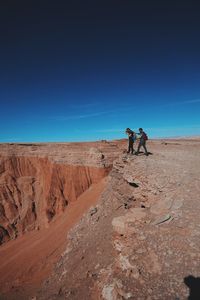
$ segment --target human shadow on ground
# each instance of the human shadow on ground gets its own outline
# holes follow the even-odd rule
[[[195,277],[191,275],[188,276],[184,278],[184,282],[188,288],[189,288],[190,292],[188,299],[189,300],[200,300],[200,277]]]
[[[145,152],[141,151],[139,151],[138,154],[145,154]],[[147,152],[148,155],[153,155],[153,153],[151,152]]]

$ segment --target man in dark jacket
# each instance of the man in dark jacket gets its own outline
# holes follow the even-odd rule
[[[128,148],[127,153],[128,153],[132,152],[130,153],[133,154],[135,150],[134,150],[133,146],[135,138],[135,132],[134,132],[129,128],[126,129],[126,133],[128,136]]]
[[[137,151],[135,154],[138,155],[138,154],[140,150],[141,146],[143,147],[145,151],[145,155],[148,156],[148,152],[146,146],[146,141],[148,138],[146,134],[141,127],[140,129],[139,127],[139,131],[140,139]]]

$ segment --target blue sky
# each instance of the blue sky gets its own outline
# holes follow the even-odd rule
[[[0,142],[88,141],[93,140],[125,138],[124,130],[127,126],[136,130],[141,126],[152,137],[200,135],[200,40],[200,7],[188,1],[168,1],[164,4],[157,1],[109,1],[21,1],[10,1],[5,4],[0,4],[0,33],[2,37],[0,53],[0,95],[1,107],[0,130]]]

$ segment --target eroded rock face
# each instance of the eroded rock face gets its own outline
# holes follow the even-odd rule
[[[93,183],[97,182],[109,172],[109,168],[87,166],[81,165],[75,165],[61,164],[44,157],[13,156],[2,156],[0,159],[0,244],[17,237],[27,231],[47,227],[49,222],[57,215],[64,211],[69,202],[74,201]]]

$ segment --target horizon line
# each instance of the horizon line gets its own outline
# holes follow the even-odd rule
[[[66,141],[33,141],[0,141],[0,144],[30,144],[34,143],[38,144],[51,143],[88,143],[106,141],[110,141],[123,140],[127,140],[127,138],[125,136],[124,138],[106,139],[90,140],[80,141],[82,140]],[[186,135],[182,136],[178,135],[174,136],[164,136],[158,137],[158,136],[147,139],[150,140],[170,139],[181,139],[196,138],[200,138],[200,134],[198,135]]]

